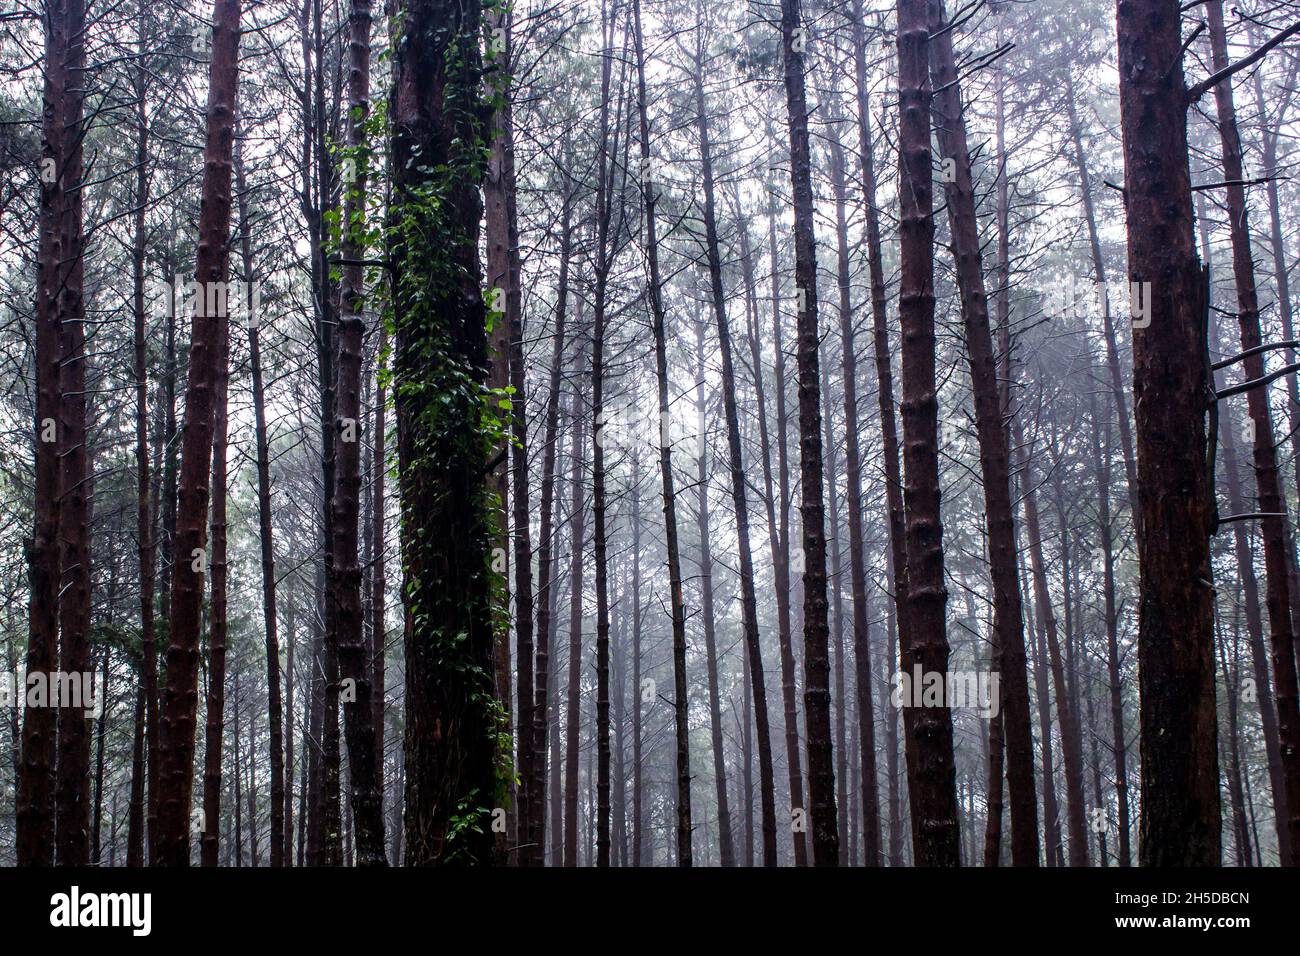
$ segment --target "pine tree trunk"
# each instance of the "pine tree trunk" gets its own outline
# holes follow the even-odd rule
[[[372,693],[374,745],[381,812],[383,808],[385,780],[384,771],[386,748],[386,670],[387,642],[385,504],[385,486],[388,467],[386,432],[387,391],[385,373],[377,369],[376,375],[372,472],[372,532],[373,536],[370,586]],[[379,341],[377,351],[377,362],[384,362],[388,353],[388,325],[382,318],[379,322]]]
[[[906,641],[907,577],[903,495],[893,391],[892,354],[889,339],[886,290],[877,199],[877,183],[866,55],[866,37],[861,0],[855,0],[853,10],[853,42],[860,166],[863,181],[867,252],[873,325],[872,330],[884,470],[889,543],[885,561],[894,599],[887,614],[889,642],[886,646],[891,670],[896,629],[900,641]],[[889,853],[891,866],[901,863],[901,827],[897,782],[896,713],[881,709],[888,722],[887,774],[889,781]]]
[[[1297,681],[1286,534],[1289,508],[1282,493],[1267,387],[1257,387],[1246,393],[1254,434],[1254,463],[1258,493],[1257,509],[1265,515],[1260,522],[1266,570],[1266,597],[1284,788],[1283,815],[1288,833],[1280,845],[1282,864],[1300,866],[1300,690]],[[1245,196],[1242,151],[1230,78],[1214,88],[1222,151],[1223,169],[1237,299],[1241,349],[1246,353],[1262,344],[1249,215]],[[1213,69],[1219,71],[1229,66],[1222,0],[1211,0],[1207,5]],[[1258,353],[1246,357],[1243,366],[1247,381],[1261,378],[1265,373],[1265,355]]]
[[[862,515],[862,467],[859,440],[859,405],[857,393],[857,364],[851,294],[850,256],[846,210],[846,164],[842,146],[836,133],[831,139],[831,172],[836,211],[837,258],[844,408],[846,490],[848,509],[850,572],[853,607],[853,643],[857,681],[858,730],[862,751],[861,783],[866,866],[880,865],[880,828],[874,729],[872,714],[869,617],[866,584],[864,525]],[[842,754],[840,777],[845,777]],[[841,700],[841,713],[848,702]],[[848,783],[841,778],[842,789]]]
[[[156,776],[158,756],[158,671],[155,620],[155,564],[157,548],[155,515],[151,507],[147,346],[147,309],[145,301],[146,212],[150,203],[149,148],[149,127],[146,110],[148,74],[142,61],[135,74],[136,115],[136,178],[133,199],[136,208],[133,225],[132,258],[134,332],[134,371],[136,399],[137,528],[139,575],[140,633],[142,655],[140,677],[148,775]],[[142,56],[146,45],[144,6],[142,2],[138,16],[138,49]],[[144,865],[142,852],[133,865]]]
[[[596,267],[591,369],[592,404],[593,548],[597,622],[596,627],[596,739],[598,755],[596,865],[608,868],[610,852],[609,640],[610,619],[609,614],[607,538],[607,503],[605,449],[605,344],[608,277],[611,265],[609,243],[614,170],[609,158],[610,146],[609,93],[613,52],[607,45],[602,61],[602,99],[600,113],[600,139],[597,160],[599,164],[596,201]],[[570,688],[574,688],[574,659],[570,658]],[[569,732],[576,742],[575,723],[570,719]],[[613,33],[605,26],[607,37]],[[572,697],[570,717],[574,714]]]
[[[573,190],[565,188],[563,200],[559,270],[543,451],[540,528],[538,554],[539,585],[537,608],[533,736],[533,788],[530,792],[528,830],[524,841],[527,865],[543,866],[545,861],[546,819],[546,784],[543,772],[548,751],[551,640],[555,599],[554,578],[555,487],[560,399],[566,340]],[[565,158],[567,163],[570,155],[566,139]]]
[[[228,257],[232,195],[231,181],[238,68],[240,0],[215,0],[196,281],[204,301],[196,304],[192,320],[189,375],[187,384],[170,613],[170,641],[166,657],[166,684],[161,707],[158,842],[152,849],[154,865],[187,866],[189,859],[200,630],[215,405],[223,343],[228,334],[224,308],[208,308],[208,291],[229,278]]]
[[[898,0],[900,204],[902,402],[907,590],[907,610],[900,636],[900,671],[912,677],[917,666],[926,674],[947,675],[949,656],[944,610],[947,598],[944,576],[938,471],[938,409],[935,363],[932,160],[930,146],[931,89],[929,72],[930,52],[927,0]],[[903,712],[915,864],[923,866],[956,866],[960,864],[959,812],[956,801],[951,715],[946,707],[904,707]]]
[[[685,617],[678,537],[675,485],[672,460],[670,393],[666,338],[666,310],[663,302],[656,215],[656,200],[646,90],[644,44],[642,32],[639,0],[633,0],[634,43],[637,69],[637,100],[642,168],[642,186],[646,218],[645,247],[649,277],[648,295],[650,303],[658,388],[659,453],[667,556],[670,582],[670,603],[673,638],[674,706],[676,747],[676,816],[677,866],[692,866],[692,837]]]
[[[395,386],[403,528],[405,623],[405,853],[408,864],[489,863],[494,852],[489,810],[503,797],[497,766],[500,723],[494,698],[494,628],[489,559],[489,516],[484,505],[486,446],[480,423],[487,362],[486,319],[478,254],[482,166],[476,145],[485,137],[477,79],[480,67],[478,7],[465,0],[408,0],[401,6],[401,35],[396,39],[390,104],[392,191],[389,250],[394,282]],[[437,248],[428,248],[429,235],[438,235]]]
[[[46,25],[47,68],[45,102],[51,105],[53,117],[45,112],[42,155],[51,162],[55,183],[42,182],[41,235],[46,242],[53,238],[54,247],[41,246],[39,300],[56,336],[58,356],[54,371],[57,403],[48,417],[38,395],[36,453],[48,452],[51,437],[57,454],[58,484],[46,485],[57,489],[56,562],[49,621],[32,629],[32,640],[42,640],[43,627],[55,628],[54,605],[60,639],[57,670],[74,677],[93,670],[89,642],[91,604],[90,529],[93,484],[87,440],[86,355],[82,205],[82,158],[85,51],[85,8],[79,0],[51,6]],[[54,771],[54,847],[59,865],[86,865],[89,861],[90,792],[90,732],[84,709],[58,706],[57,767]],[[46,571],[34,568],[32,612],[45,602],[40,576]],[[52,673],[57,667],[52,657],[43,672]],[[39,549],[44,534],[38,526],[36,541]],[[44,509],[44,494],[40,493],[38,513]],[[53,715],[48,740],[53,745]],[[62,124],[55,134],[50,123]],[[45,234],[57,229],[57,239]],[[38,554],[36,564],[48,560]]]
[[[718,234],[712,146],[703,81],[704,70],[702,41],[697,31],[697,51],[693,76],[697,127],[701,157],[704,198],[704,223],[711,298],[718,334],[724,408],[728,442],[728,467],[735,514],[745,652],[749,668],[757,737],[765,866],[776,866],[776,831],[773,768],[765,681],[758,621],[745,472],[739,424],[731,334],[722,279],[722,259]],[[734,865],[729,822],[724,817],[720,830],[725,846],[722,852],[724,866]],[[752,273],[747,231],[744,233],[744,267]],[[719,807],[725,804],[725,786],[719,782]],[[752,276],[746,276],[746,287],[752,290]],[[703,23],[703,5],[696,4]],[[720,726],[714,736],[720,739]],[[717,683],[711,677],[711,688]]]
[[[823,502],[823,477],[818,344],[819,340],[813,200],[804,71],[804,34],[800,0],[782,0],[783,63],[789,128],[791,174],[795,219],[795,264],[798,316],[796,353],[798,369],[804,569],[803,580],[805,704],[813,858],[815,866],[837,866],[839,844],[830,717],[830,680],[825,521]]]
[[[1219,865],[1221,844],[1209,540],[1216,516],[1208,481],[1205,411],[1213,402],[1207,347],[1207,282],[1195,250],[1187,141],[1186,96],[1181,57],[1179,0],[1121,0],[1117,7],[1121,120],[1125,158],[1130,282],[1138,286],[1150,325],[1134,330],[1134,369],[1140,525],[1139,677],[1141,709],[1142,803],[1140,853],[1142,866]]]
[[[640,867],[647,842],[647,824],[644,807],[643,725],[642,710],[642,661],[641,654],[642,620],[640,560],[641,552],[641,512],[639,458],[634,453],[630,462],[632,549],[632,630],[633,684],[635,699],[632,722],[633,744],[633,822],[632,867]]]
[[[1013,864],[1020,866],[1038,865],[1037,813],[1033,780],[1033,745],[1017,553],[1010,486],[1010,453],[996,366],[983,269],[972,166],[953,44],[942,0],[931,0],[930,10],[932,79],[937,90],[933,109],[938,144],[945,161],[953,161],[953,176],[944,177],[949,223],[973,394],[985,508],[1001,696],[1004,745],[1011,814]]]
[[[585,497],[582,479],[582,450],[585,437],[584,419],[579,394],[573,396],[570,489],[570,609],[567,669],[565,738],[562,866],[577,867],[578,788],[581,721],[581,683],[583,600],[583,549],[585,545]]]
[[[1110,500],[1111,469],[1110,464],[1111,446],[1110,417],[1105,418],[1103,425],[1097,411],[1095,394],[1089,394],[1094,477],[1098,491],[1098,530],[1102,549],[1104,607],[1107,641],[1107,675],[1110,700],[1111,747],[1115,765],[1115,785],[1118,821],[1118,862],[1121,867],[1129,867],[1131,863],[1131,845],[1127,758],[1127,748],[1119,658],[1118,633],[1118,608],[1116,594],[1113,521]],[[1100,434],[1104,430],[1104,443]]]
[[[200,841],[200,864],[211,868],[218,865],[227,643],[229,633],[228,616],[227,503],[228,470],[227,464],[229,372],[229,329],[219,345],[212,456],[211,541],[211,589],[208,620],[208,677],[204,761],[203,807]],[[247,222],[240,223],[246,230]]]
[[[777,420],[776,453],[778,468],[776,493],[774,497],[771,475],[765,470],[766,493],[777,605],[778,637],[781,663],[783,710],[791,820],[802,818],[805,805],[799,741],[797,691],[791,620],[790,514],[791,498],[789,481],[786,392],[787,377],[781,317],[780,282],[776,230],[775,195],[768,215],[774,360],[773,374]],[[806,827],[792,827],[793,860],[796,866],[807,866]],[[764,448],[765,469],[770,469],[770,452]]]
[[[341,311],[336,332],[337,360],[334,419],[335,477],[332,492],[330,528],[333,571],[331,578],[339,672],[351,692],[341,696],[348,757],[350,796],[359,866],[386,866],[383,812],[378,755],[375,748],[373,689],[367,664],[370,653],[364,637],[358,533],[361,492],[361,393],[364,326],[364,269],[358,262],[364,255],[367,173],[365,156],[355,154],[344,178]],[[369,112],[371,6],[369,0],[353,0],[349,18],[348,119],[348,148],[358,154],[364,147],[364,125]]]
[[[249,339],[256,454],[258,510],[264,637],[267,673],[267,699],[271,796],[271,867],[280,867],[288,864],[285,854],[286,820],[291,814],[285,784],[283,718],[281,696],[278,629],[270,469],[270,456],[260,338],[260,315],[252,312],[246,316]],[[255,281],[251,236],[252,224],[248,207],[246,179],[241,147],[236,144],[235,169],[244,283],[250,288]]]
[[[706,401],[704,391],[705,371],[705,328],[702,320],[696,323],[697,356],[696,385],[697,431],[700,443],[697,447],[697,518],[700,540],[699,578],[708,688],[711,745],[715,791],[718,810],[718,840],[721,867],[735,867],[735,855],[729,807],[719,688],[719,669],[713,584],[713,563],[709,501],[709,453],[705,437],[707,433]]]

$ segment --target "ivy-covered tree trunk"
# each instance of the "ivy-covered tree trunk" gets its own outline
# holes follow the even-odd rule
[[[493,690],[493,583],[489,563],[491,526],[486,499],[487,455],[495,443],[486,393],[486,313],[478,252],[485,111],[481,102],[480,5],[469,0],[408,0],[399,8],[390,105],[392,189],[388,228],[395,331],[395,393],[402,514],[406,726],[405,841],[408,864],[486,864],[492,859],[494,809],[502,795],[500,709]]]

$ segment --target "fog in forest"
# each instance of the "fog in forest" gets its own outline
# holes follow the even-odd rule
[[[1300,864],[1300,598],[1295,517],[1300,501],[1300,371],[1292,289],[1300,246],[1296,183],[1300,4],[1261,0],[404,0],[1,0],[0,32],[0,864],[7,866],[827,866],[1270,867]]]

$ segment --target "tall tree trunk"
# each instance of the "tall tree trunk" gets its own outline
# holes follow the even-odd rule
[[[72,678],[93,671],[89,641],[91,607],[90,528],[93,487],[88,444],[86,387],[87,369],[84,290],[83,181],[82,143],[84,135],[85,8],[79,0],[51,4],[46,17],[46,75],[42,162],[52,162],[53,183],[42,182],[41,234],[53,247],[41,246],[37,323],[52,322],[58,349],[57,365],[44,369],[57,374],[55,415],[48,417],[38,394],[37,427],[38,458],[53,440],[59,476],[53,485],[39,480],[38,513],[45,508],[45,491],[58,489],[57,530],[52,546],[58,550],[52,596],[49,621],[32,631],[33,640],[39,639],[44,626],[54,627],[56,604],[59,639],[57,669]],[[87,865],[90,857],[90,732],[84,709],[58,702],[57,766],[54,779],[54,847],[59,865]],[[34,568],[33,613],[46,600],[41,570]],[[48,561],[39,552],[43,529],[37,528],[37,565]],[[52,673],[57,665],[52,657],[43,672]],[[50,129],[50,123],[62,124],[57,134]],[[52,716],[48,740],[53,744]],[[46,235],[49,230],[57,230],[57,238]]]
[[[757,737],[762,813],[764,866],[776,866],[776,830],[773,768],[764,670],[758,622],[745,473],[739,423],[731,334],[722,279],[722,258],[717,226],[716,195],[710,128],[704,89],[703,4],[696,4],[701,26],[697,27],[697,47],[693,74],[697,128],[701,155],[704,202],[705,240],[713,311],[718,334],[724,408],[728,442],[728,468],[735,514],[745,652],[749,669]],[[744,268],[752,272],[747,232],[744,233]],[[731,838],[729,822],[724,818],[720,828],[722,838],[728,845]],[[722,851],[724,866],[735,864],[729,845]],[[725,804],[725,785],[719,781],[719,807]],[[752,275],[745,280],[752,297]],[[720,726],[714,736],[720,739]]]
[[[204,763],[203,812],[200,845],[201,864],[206,867],[217,867],[220,813],[228,623],[227,498],[228,474],[227,461],[228,439],[229,341],[227,333],[219,344],[212,456],[211,539],[211,590],[208,620],[208,677]]]
[[[372,693],[374,745],[381,812],[384,800],[384,770],[386,747],[386,671],[387,637],[385,508],[385,486],[388,467],[386,424],[387,399],[386,376],[382,370],[376,371],[372,476],[372,532],[371,599],[370,603],[371,623]],[[388,324],[381,318],[379,322],[379,341],[376,362],[384,362],[388,353]]]
[[[304,11],[304,44],[310,43],[312,52],[303,59],[309,67],[314,63],[310,79],[311,93],[306,102],[311,121],[305,124],[305,134],[312,137],[315,181],[314,200],[306,209],[309,233],[312,237],[312,290],[314,298],[314,337],[317,354],[318,413],[322,488],[320,499],[321,580],[319,594],[323,630],[321,727],[317,823],[321,865],[342,866],[341,754],[339,736],[339,712],[340,692],[338,607],[335,590],[334,511],[332,505],[336,490],[338,462],[337,385],[340,291],[325,251],[329,217],[336,212],[334,156],[328,143],[329,121],[324,84],[327,39],[323,19],[322,0],[308,0],[311,22],[309,28]]]
[[[345,166],[342,238],[341,307],[337,331],[337,373],[334,416],[335,479],[332,490],[330,530],[333,573],[330,579],[337,632],[336,642],[340,677],[349,684],[350,693],[341,695],[358,866],[386,866],[379,756],[375,748],[373,691],[368,664],[370,650],[365,643],[361,597],[362,572],[358,560],[358,527],[361,493],[361,396],[364,327],[364,270],[359,261],[365,253],[366,194],[368,175],[363,128],[369,112],[371,5],[369,0],[353,0],[349,17],[348,108],[347,138],[353,164]]]
[[[533,736],[533,788],[530,792],[529,814],[525,856],[529,865],[542,866],[545,861],[546,817],[546,784],[543,773],[548,749],[551,641],[554,603],[554,571],[555,492],[560,400],[566,341],[566,323],[568,303],[573,189],[565,188],[563,198],[560,257],[543,450],[540,526],[538,546],[539,589],[537,599]],[[566,135],[564,156],[567,164],[570,154]]]
[[[267,677],[267,700],[271,797],[270,865],[277,868],[288,864],[285,854],[286,820],[291,814],[285,784],[284,743],[280,672],[270,468],[270,455],[260,337],[260,315],[250,311],[245,317],[249,339],[256,456],[259,535],[264,635]],[[241,146],[236,144],[235,172],[240,228],[240,242],[245,288],[253,289],[255,281],[251,236],[253,225],[248,207],[247,186]]]
[[[1026,530],[1030,554],[1033,586],[1039,623],[1046,636],[1048,657],[1054,691],[1057,719],[1060,729],[1066,786],[1066,816],[1069,838],[1070,866],[1088,866],[1086,814],[1084,804],[1082,755],[1078,746],[1077,715],[1074,711],[1067,686],[1055,611],[1052,607],[1043,552],[1041,526],[1035,490],[1036,479],[1031,463],[1032,451],[1026,443],[1019,418],[1013,420],[1017,446],[1020,450],[1021,494],[1024,503]],[[1068,590],[1064,600],[1070,600]]]
[[[563,867],[577,867],[579,745],[581,726],[581,678],[583,603],[583,549],[585,545],[585,496],[582,478],[582,452],[585,430],[580,392],[575,392],[572,402],[572,430],[570,488],[570,607],[566,699],[563,820]]]
[[[1090,252],[1095,280],[1103,290],[1100,297],[1109,387],[1120,434],[1130,511],[1135,528],[1140,525],[1141,511],[1139,504],[1136,463],[1128,405],[1120,364],[1119,348],[1108,296],[1105,292],[1108,280],[1100,240],[1092,188],[1092,181],[1083,144],[1081,124],[1078,115],[1073,74],[1066,69],[1066,98],[1072,146],[1072,157],[1078,177],[1085,220],[1088,230]]]
[[[781,315],[781,305],[776,226],[775,195],[774,189],[768,216],[773,345],[775,357],[773,372],[777,425],[776,446],[778,469],[776,494],[773,493],[769,451],[764,449],[765,480],[776,595],[790,809],[791,821],[802,818],[804,811],[803,779],[799,743],[797,689],[791,630],[790,504],[786,395],[787,377]],[[807,862],[806,826],[791,829],[795,866],[805,866]]]
[[[984,278],[971,159],[952,38],[942,0],[930,0],[930,25],[934,38],[931,45],[931,70],[935,86],[934,119],[939,147],[945,160],[954,161],[954,175],[944,178],[950,231],[970,370],[985,505],[989,563],[993,587],[994,621],[1002,703],[1001,711],[1011,815],[1013,863],[1018,866],[1038,865],[1037,813],[1033,777],[1033,743],[1016,543],[1010,487],[1009,444],[999,386]]]
[[[673,638],[674,705],[676,748],[676,766],[677,866],[692,866],[692,840],[687,679],[685,617],[678,539],[675,486],[672,459],[670,392],[666,338],[666,310],[663,301],[657,230],[655,186],[646,90],[644,45],[639,0],[632,0],[635,51],[637,70],[637,99],[640,139],[640,156],[643,170],[642,187],[646,220],[645,246],[649,277],[649,293],[658,387],[659,452],[667,555],[670,583],[670,603]]]
[[[105,771],[105,742],[107,727],[106,716],[111,705],[109,694],[109,669],[112,652],[111,646],[106,645],[103,650],[103,658],[101,666],[101,682],[98,700],[102,716],[97,720],[96,741],[94,800],[91,821],[91,845],[90,860],[91,864],[97,866],[101,864],[101,835],[103,812],[103,798]],[[110,596],[111,607],[115,596]],[[115,579],[111,588],[115,591]]]
[[[880,865],[880,828],[873,713],[872,709],[869,617],[866,583],[866,550],[863,517],[862,466],[859,439],[859,406],[857,390],[857,364],[851,294],[850,253],[846,212],[846,162],[837,132],[831,137],[833,190],[835,196],[840,329],[843,379],[846,488],[848,511],[850,571],[853,610],[853,645],[857,683],[856,696],[858,727],[862,757],[860,783],[862,794],[865,863],[869,866]],[[844,713],[848,701],[841,699],[839,712]],[[840,777],[846,777],[842,753]],[[842,790],[848,782],[841,780]]]
[[[535,674],[534,752],[536,788],[530,801],[529,840],[528,854],[530,865],[541,866],[545,864],[547,796],[543,770],[546,766],[550,720],[550,648],[555,595],[554,545],[555,515],[555,468],[557,455],[559,410],[565,341],[565,320],[567,311],[572,190],[565,190],[562,220],[562,240],[559,278],[544,442],[541,502],[541,528],[539,540],[539,590],[537,606],[538,616],[536,635]]]
[[[146,107],[148,75],[143,59],[146,44],[145,27],[145,8],[142,2],[138,14],[137,48],[142,58],[135,74],[136,116],[136,177],[133,198],[135,205],[132,242],[133,313],[134,317],[134,373],[136,393],[137,536],[138,544],[141,663],[141,693],[144,706],[145,753],[151,792],[157,774],[158,752],[158,672],[155,624],[155,563],[157,547],[155,517],[151,508],[151,486],[148,418],[147,309],[145,300],[146,214],[150,202],[149,147],[149,126]],[[133,865],[143,865],[143,855]]]
[[[818,344],[819,340],[813,200],[803,53],[805,40],[800,0],[782,0],[783,65],[789,128],[791,175],[795,222],[795,273],[798,302],[797,362],[798,366],[804,572],[803,580],[805,704],[813,858],[815,866],[837,866],[839,842],[830,719],[829,628],[827,610],[827,582]]]
[[[1286,534],[1289,509],[1281,489],[1268,389],[1266,385],[1247,391],[1248,408],[1254,431],[1254,459],[1264,554],[1269,631],[1284,787],[1283,816],[1288,833],[1278,846],[1283,865],[1300,866],[1300,690],[1297,681]],[[1216,85],[1215,92],[1238,309],[1237,314],[1243,353],[1256,349],[1262,344],[1249,215],[1245,194],[1241,143],[1237,125],[1231,78]],[[1211,0],[1207,5],[1213,69],[1218,72],[1229,66],[1222,0]],[[1265,375],[1265,355],[1257,352],[1246,357],[1244,364],[1246,380],[1257,380]]]
[[[719,688],[719,670],[713,585],[713,563],[709,501],[709,453],[705,437],[707,433],[706,401],[704,392],[705,370],[705,328],[703,320],[696,323],[697,354],[696,392],[698,451],[697,494],[697,518],[700,540],[699,577],[708,687],[711,744],[715,790],[718,810],[718,841],[721,867],[735,867],[735,855],[729,807]]]
[[[196,303],[191,326],[190,369],[187,383],[174,565],[171,586],[170,638],[166,658],[166,682],[161,709],[158,845],[153,848],[154,865],[184,866],[189,864],[191,799],[192,795],[200,629],[203,592],[210,470],[223,343],[229,335],[224,304],[210,301],[218,284],[228,282],[228,253],[232,197],[231,182],[237,85],[240,0],[215,0],[196,277],[201,301]]]
[[[516,641],[520,781],[519,796],[518,863],[531,863],[528,848],[528,821],[531,815],[531,804],[540,789],[535,769],[534,660],[532,550],[530,532],[531,496],[529,486],[527,431],[528,425],[523,315],[511,90],[502,90],[503,103],[494,115],[494,137],[488,182],[499,179],[503,196],[504,237],[502,263],[490,262],[492,284],[499,288],[504,281],[505,318],[509,349],[511,462],[514,593]],[[502,24],[499,18],[490,20],[506,31],[499,66],[503,76],[510,78],[513,65],[512,15]],[[489,251],[495,245],[489,238]]]
[[[895,629],[903,642],[908,598],[903,490],[899,459],[899,447],[894,408],[892,353],[889,340],[886,288],[877,200],[877,184],[869,87],[867,79],[866,34],[861,0],[853,0],[853,38],[858,137],[866,224],[867,255],[873,324],[872,331],[885,483],[889,546],[886,556],[887,573],[892,585],[893,599],[888,612],[888,659],[892,670]],[[888,749],[890,861],[892,866],[901,863],[901,833],[897,781],[896,713],[891,709],[881,711],[888,721]]]
[[[137,690],[134,718],[131,779],[129,795],[126,867],[142,867],[145,862],[144,832],[145,824],[145,695],[142,687]],[[114,847],[110,847],[110,867],[114,862]],[[15,743],[19,738],[14,734]]]
[[[642,707],[643,703],[641,643],[642,631],[641,578],[640,567],[641,545],[641,511],[639,459],[634,453],[630,462],[632,549],[632,633],[633,683],[635,702],[632,721],[633,747],[633,828],[632,867],[640,867],[647,842],[647,825],[644,806],[643,728]]]
[[[938,468],[938,403],[935,371],[934,284],[934,239],[931,135],[930,37],[926,0],[898,0],[900,219],[901,282],[899,311],[902,330],[902,400],[907,588],[907,610],[900,633],[900,672],[914,679],[916,667],[926,674],[947,675],[949,656],[944,610],[947,598],[944,576]],[[959,813],[956,800],[951,714],[947,707],[908,707],[903,708],[915,864],[925,866],[956,866],[960,864]]]
[[[1107,642],[1107,673],[1110,707],[1112,756],[1115,762],[1115,785],[1118,821],[1118,862],[1121,867],[1129,867],[1131,863],[1131,844],[1127,757],[1127,744],[1120,673],[1113,523],[1110,499],[1112,441],[1110,427],[1110,415],[1115,409],[1108,408],[1104,426],[1098,414],[1095,393],[1089,393],[1089,410],[1092,423],[1091,436],[1095,479],[1098,491],[1098,530],[1102,549],[1104,610]]]
[[[1041,791],[1042,795],[1044,856],[1048,867],[1064,866],[1060,815],[1056,786],[1056,763],[1053,746],[1051,728],[1050,678],[1047,663],[1047,656],[1040,628],[1036,631],[1034,625],[1027,620],[1029,633],[1033,644],[1033,667],[1042,755]]]
[[[1209,539],[1216,518],[1208,480],[1205,410],[1213,401],[1206,342],[1207,282],[1195,250],[1186,129],[1187,96],[1181,60],[1182,45],[1179,0],[1121,0],[1117,5],[1121,120],[1125,159],[1130,281],[1145,298],[1144,323],[1133,335],[1140,527],[1139,661],[1142,797],[1140,861],[1144,866],[1218,865],[1221,846]]]
[[[482,124],[478,79],[480,68],[478,7],[465,0],[408,0],[402,5],[390,103],[393,192],[389,229],[394,288],[396,401],[403,527],[406,677],[405,854],[410,864],[489,863],[494,849],[488,809],[504,796],[497,767],[500,720],[494,701],[493,620],[489,557],[489,517],[483,502],[485,460],[490,453],[479,423],[486,372],[486,319],[478,258]]]

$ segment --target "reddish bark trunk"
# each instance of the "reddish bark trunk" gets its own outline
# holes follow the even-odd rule
[[[184,866],[189,864],[190,827],[201,610],[203,591],[210,470],[217,384],[222,343],[227,331],[224,308],[208,308],[208,291],[227,281],[232,190],[231,181],[238,68],[240,0],[215,0],[196,281],[200,292],[192,317],[189,378],[187,384],[174,565],[171,587],[170,641],[166,656],[166,682],[161,709],[158,844],[153,849],[154,865]]]
[[[1221,837],[1209,538],[1216,517],[1207,472],[1206,408],[1213,402],[1206,350],[1207,288],[1194,245],[1179,0],[1119,0],[1117,7],[1121,120],[1125,158],[1130,280],[1147,299],[1144,311],[1150,323],[1134,333],[1134,369],[1140,525],[1139,681],[1140,685],[1142,770],[1141,864],[1154,866],[1219,864]]]

